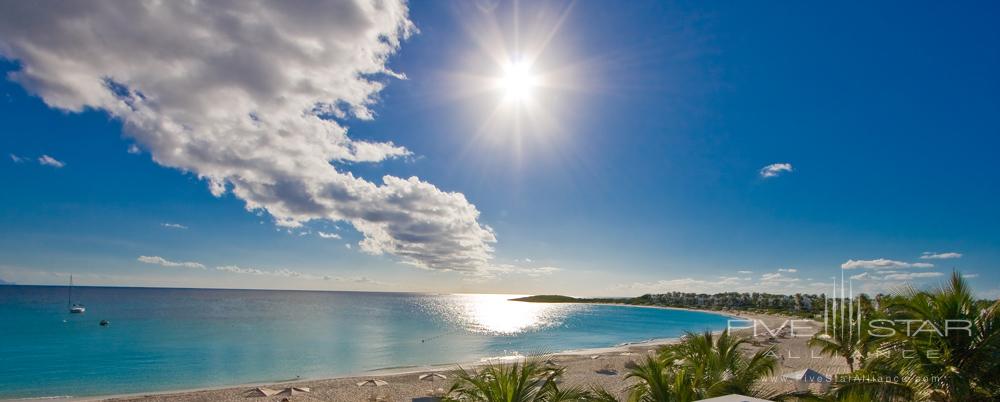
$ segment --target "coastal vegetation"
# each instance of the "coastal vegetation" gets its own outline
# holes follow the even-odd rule
[[[609,300],[610,303],[621,303],[621,301],[626,299],[580,299],[568,296],[558,295],[537,295],[512,299],[515,301],[548,303],[567,303],[590,302],[596,302],[599,300]]]
[[[647,356],[631,368],[625,377],[633,381],[628,390],[628,402],[683,402],[730,394],[738,394],[774,400],[829,401],[924,401],[947,402],[1000,400],[1000,301],[977,300],[962,275],[955,271],[947,282],[932,290],[908,289],[896,295],[871,298],[864,294],[849,301],[859,310],[845,318],[831,321],[824,331],[813,336],[808,343],[822,355],[845,360],[851,372],[834,376],[830,388],[822,392],[805,391],[777,394],[763,386],[763,380],[776,374],[777,368],[773,345],[749,355],[743,347],[750,339],[725,332],[686,335],[678,344],[665,346],[654,356]],[[696,307],[721,301],[727,306],[774,305],[785,309],[789,305],[772,300],[794,300],[793,309],[805,310],[804,299],[815,300],[812,296],[773,297],[765,294],[725,294],[713,296],[673,293],[626,299],[581,299],[550,295],[517,299],[538,302],[615,303],[635,305],[668,305],[678,307]],[[593,388],[576,394],[577,401],[619,401],[614,394],[602,389]],[[827,305],[821,294],[818,305],[809,303],[810,307]]]
[[[649,356],[630,368],[625,378],[635,380],[628,390],[628,402],[686,402],[733,393],[761,397],[775,397],[774,393],[764,389],[760,384],[763,379],[774,374],[777,368],[777,361],[773,356],[773,347],[762,350],[750,356],[743,355],[740,346],[749,343],[749,338],[734,336],[725,331],[718,335],[708,332],[701,334],[688,333],[680,343],[662,348],[658,354]],[[456,380],[444,400],[448,401],[487,402],[553,402],[570,401],[593,402],[620,402],[613,393],[598,387],[583,389],[574,387],[560,388],[560,378],[565,370],[561,367],[542,363],[529,359],[523,362],[487,365],[475,370],[458,370]]]
[[[858,308],[864,311],[859,314],[845,316],[827,321],[827,330],[812,337],[808,342],[809,346],[819,349],[820,354],[835,358],[843,358],[851,371],[855,370],[856,362],[864,363],[870,353],[876,346],[878,338],[872,335],[869,323],[872,319],[885,318],[881,313],[873,308],[871,302],[866,302],[868,296],[862,295],[858,297]],[[866,319],[858,319],[859,316]]]
[[[443,399],[447,402],[541,402],[586,401],[591,399],[591,392],[577,388],[569,388],[561,389],[558,384],[564,370],[562,367],[548,366],[536,361],[531,360],[522,362],[515,362],[507,364],[490,364],[475,370],[459,369],[455,375],[456,381]]]
[[[773,393],[763,390],[759,385],[762,380],[775,374],[778,367],[774,345],[762,349],[747,357],[740,348],[752,342],[749,337],[735,335],[726,330],[717,335],[707,331],[700,334],[688,333],[679,343],[666,346],[659,351],[658,360],[668,365],[669,369],[688,377],[685,381],[697,396],[704,398],[732,394],[738,394],[763,398],[774,397]]]
[[[823,306],[830,302],[825,295],[803,294],[785,295],[756,292],[733,292],[713,294],[670,292],[661,294],[650,294],[629,298],[578,298],[561,295],[539,295],[511,299],[515,301],[550,303],[590,303],[687,308],[722,311],[744,311],[758,313],[782,314],[810,318],[822,314]]]
[[[907,290],[901,294],[887,299],[872,315],[893,323],[892,331],[871,331],[885,336],[875,336],[871,344],[868,359],[862,362],[860,369],[844,376],[838,376],[832,393],[842,399],[864,397],[873,400],[897,401],[908,400],[931,401],[1000,401],[1000,300],[989,302],[975,299],[965,280],[956,271],[947,283],[935,290],[927,291]],[[877,318],[868,321],[873,324]]]

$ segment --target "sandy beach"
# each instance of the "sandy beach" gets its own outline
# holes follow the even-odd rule
[[[451,372],[460,366],[468,368],[477,363],[458,364],[375,371],[365,376],[296,381],[177,392],[78,399],[87,400],[163,402],[200,401],[281,401],[284,397],[291,401],[355,402],[368,400],[375,396],[387,401],[431,401],[430,396],[440,389],[446,390],[451,384]],[[625,377],[627,362],[640,360],[647,354],[654,353],[657,347],[676,341],[676,339],[665,339],[614,347],[565,352],[537,358],[551,360],[565,368],[564,386],[599,386],[624,396],[630,383]],[[794,383],[781,380],[781,375],[809,368],[829,376],[848,371],[846,363],[840,358],[819,357],[806,345],[808,336],[777,336],[772,340],[761,325],[753,345],[747,345],[746,352],[750,353],[776,344],[779,361],[778,375],[764,382],[766,387],[781,391],[794,389]],[[735,313],[726,315],[757,321],[776,331],[782,324],[794,319],[797,330],[806,335],[822,328],[820,322],[806,321],[787,316]],[[276,395],[268,397],[257,395],[253,390],[259,386],[280,390],[290,387],[308,387],[312,392],[292,396]],[[431,382],[418,379],[419,374],[438,372],[449,377]],[[387,385],[358,387],[358,382],[375,378],[385,381]],[[749,336],[753,335],[753,330],[745,329],[736,332]]]

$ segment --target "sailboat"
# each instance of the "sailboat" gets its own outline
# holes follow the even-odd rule
[[[72,303],[73,278],[71,274],[70,278],[70,282],[68,290],[68,294],[67,307],[69,308],[69,312],[75,314],[83,314],[86,310],[85,306],[81,304]]]

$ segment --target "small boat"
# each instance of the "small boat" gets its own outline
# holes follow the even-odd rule
[[[68,290],[68,296],[67,305],[70,313],[75,314],[80,314],[85,313],[86,309],[84,305],[77,303],[72,303],[73,278],[71,274],[70,278],[70,282]]]

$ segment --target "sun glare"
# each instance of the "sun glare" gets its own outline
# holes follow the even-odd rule
[[[461,323],[467,331],[496,335],[514,335],[554,325],[560,324],[567,314],[579,307],[565,304],[529,303],[510,301],[511,295],[498,295],[476,294],[474,295],[462,295],[458,300],[458,308],[455,315],[461,319]]]
[[[588,76],[588,81],[577,79],[586,76],[580,72],[591,63],[579,63],[566,58],[574,54],[572,47],[559,39],[558,32],[571,7],[564,5],[555,8],[532,2],[529,10],[519,9],[518,2],[511,2],[513,9],[483,9],[471,6],[468,13],[476,17],[463,20],[467,36],[472,39],[473,48],[454,61],[455,69],[449,76],[453,79],[453,90],[448,94],[455,99],[470,100],[462,107],[481,120],[469,145],[469,150],[489,147],[493,150],[510,150],[515,164],[520,164],[528,149],[557,148],[556,143],[566,139],[574,120],[564,118],[563,114],[572,110],[577,99],[566,95],[570,93],[581,93],[586,83],[593,81],[596,77]],[[519,16],[522,12],[532,16],[528,21],[520,21]]]
[[[537,77],[533,75],[528,64],[524,62],[512,62],[504,66],[503,76],[500,81],[500,87],[503,89],[505,96],[508,100],[517,101],[524,100],[530,97],[533,90],[537,85],[538,81]]]

